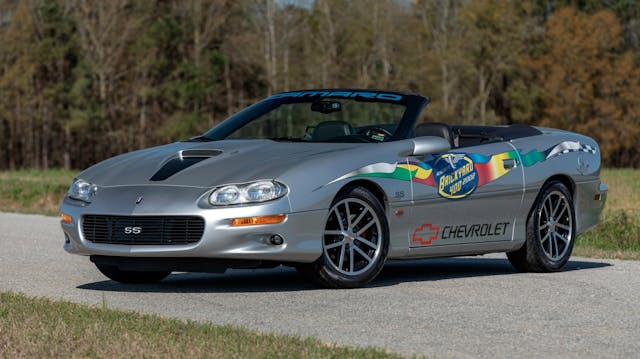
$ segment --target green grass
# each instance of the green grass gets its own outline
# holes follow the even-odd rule
[[[607,258],[634,259],[640,260],[640,169],[604,169],[602,173],[602,179],[609,187],[609,195],[601,223],[597,228],[579,237],[574,250],[574,254],[580,256]],[[44,171],[34,170],[23,170],[12,172],[0,172],[0,211],[53,215],[57,215],[60,203],[77,171],[53,170]]]
[[[325,343],[315,339],[303,339],[282,335],[262,334],[255,331],[229,326],[223,326],[162,318],[158,316],[119,311],[39,298],[34,298],[8,293],[0,293],[0,358],[80,357],[85,358],[161,358],[363,358],[397,358],[401,356],[370,348],[347,348]]]
[[[634,169],[604,169],[601,175],[602,181],[609,186],[609,194],[600,225],[594,229],[584,234],[577,239],[573,255],[602,258],[634,259],[640,261],[640,170]]]
[[[0,171],[0,211],[52,215],[57,215],[59,210],[60,204],[70,185],[73,178],[77,171],[68,171],[56,169],[47,171],[35,170],[23,170],[10,172]]]

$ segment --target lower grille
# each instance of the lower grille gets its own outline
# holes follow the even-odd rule
[[[201,239],[204,231],[204,221],[201,217],[193,216],[120,216],[84,215],[82,221],[82,227],[84,238],[95,243],[138,245],[171,245],[195,243]]]

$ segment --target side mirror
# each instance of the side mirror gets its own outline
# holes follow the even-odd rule
[[[443,138],[439,137],[431,136],[425,136],[423,137],[417,137],[413,139],[413,150],[410,155],[413,156],[420,156],[428,154],[444,153],[451,150],[451,146],[449,142]]]

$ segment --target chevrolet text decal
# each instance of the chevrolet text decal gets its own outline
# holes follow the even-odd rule
[[[467,238],[495,236],[501,236],[505,235],[510,222],[503,222],[502,223],[486,224],[459,225],[453,226],[446,226],[442,227],[442,232],[441,239],[446,239],[461,238],[459,239]]]
[[[289,97],[299,98],[308,97],[306,98],[321,97],[335,97],[363,99],[375,99],[387,101],[402,101],[402,96],[397,94],[376,92],[358,91],[300,91],[298,92],[291,92],[276,94],[267,99],[291,98]]]
[[[458,225],[449,225],[441,227],[426,223],[415,229],[411,241],[412,247],[416,247],[427,246],[438,240],[477,238],[481,238],[497,236],[506,236],[510,222],[500,222],[498,223],[468,224]],[[446,242],[441,243],[445,244]]]

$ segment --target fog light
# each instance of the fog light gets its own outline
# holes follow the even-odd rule
[[[274,235],[270,237],[270,243],[274,245],[279,245],[283,244],[284,240],[280,235]]]
[[[231,226],[236,227],[257,225],[274,224],[282,223],[286,218],[287,216],[283,214],[280,215],[262,216],[253,217],[237,218],[231,220]]]
[[[62,213],[60,217],[61,218],[61,222],[67,224],[71,224],[73,222],[73,218],[69,215]]]

